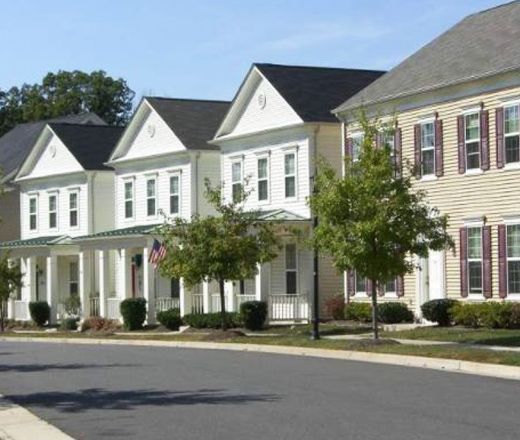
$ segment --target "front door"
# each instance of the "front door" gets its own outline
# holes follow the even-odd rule
[[[431,251],[428,258],[429,291],[428,300],[436,299],[440,299],[445,298],[444,277],[444,251]]]

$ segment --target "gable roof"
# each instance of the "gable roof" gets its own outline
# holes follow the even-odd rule
[[[13,129],[3,135],[0,139],[0,168],[4,176],[0,177],[0,181],[9,181],[13,179],[22,164],[36,142],[42,130],[48,122],[64,122],[80,124],[94,124],[101,125],[106,124],[100,117],[93,113],[83,113],[76,115],[70,115],[53,119],[21,124],[16,125]]]
[[[382,71],[340,68],[295,66],[260,63],[253,64],[282,96],[304,122],[338,122],[335,117],[330,110],[336,107],[348,96],[354,95],[385,73]]]
[[[520,61],[520,1],[515,1],[510,3],[476,13],[467,17],[405,60],[352,98],[348,99],[333,111],[338,112],[366,105],[377,103],[432,90],[451,85],[519,69]]]
[[[98,170],[109,169],[104,164],[107,160],[112,150],[123,132],[124,128],[105,125],[89,125],[58,123],[49,123],[48,125],[56,135],[62,141],[72,154],[85,170]]]
[[[187,149],[204,150],[216,150],[218,147],[208,144],[208,140],[211,140],[225,115],[230,105],[229,101],[202,100],[156,97],[146,97],[144,98],[159,115],[180,140]]]

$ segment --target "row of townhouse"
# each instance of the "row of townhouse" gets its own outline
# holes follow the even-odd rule
[[[429,299],[449,297],[469,300],[520,300],[520,162],[520,2],[515,2],[471,15],[388,72],[253,64],[232,102],[152,98],[143,98],[125,130],[94,123],[84,126],[49,121],[16,172],[15,182],[20,192],[20,238],[0,243],[19,262],[25,275],[24,287],[8,309],[11,318],[28,319],[27,302],[44,298],[52,305],[52,321],[63,317],[62,301],[72,294],[81,296],[83,314],[119,318],[119,303],[126,297],[145,297],[148,303],[148,322],[153,322],[156,311],[178,306],[182,313],[219,311],[217,286],[206,282],[188,291],[181,280],[165,279],[147,262],[156,227],[165,217],[212,214],[203,194],[206,177],[215,184],[222,181],[224,200],[230,200],[242,184],[253,191],[245,206],[263,218],[279,220],[299,230],[299,234],[280,236],[281,251],[273,262],[259,266],[255,279],[229,281],[225,286],[228,310],[236,310],[243,301],[257,299],[268,301],[271,320],[307,320],[313,291],[313,254],[297,237],[308,237],[312,230],[312,215],[306,202],[311,192],[317,157],[324,156],[341,174],[344,155],[356,156],[361,134],[355,116],[362,106],[369,115],[397,121],[392,150],[397,163],[412,162],[420,171],[413,186],[425,191],[431,204],[450,217],[449,229],[456,242],[456,252],[431,252],[427,259],[417,260],[417,271],[388,283],[380,293],[385,301],[406,301],[420,317],[420,305]],[[347,300],[368,301],[369,283],[352,272],[337,275],[328,257],[319,258],[318,282],[321,299],[343,292]]]

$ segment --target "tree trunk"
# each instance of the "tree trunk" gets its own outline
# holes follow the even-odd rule
[[[374,279],[373,281],[372,279],[372,289],[371,293],[372,307],[372,319],[373,337],[374,341],[379,339],[378,318],[377,295],[377,284]]]
[[[4,332],[5,325],[4,322],[4,315],[6,307],[6,301],[2,301],[4,300],[0,301],[0,332]]]
[[[220,279],[219,282],[219,288],[221,307],[221,327],[223,331],[227,331],[227,323],[225,305],[224,280]]]

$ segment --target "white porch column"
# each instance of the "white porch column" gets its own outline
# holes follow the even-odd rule
[[[227,312],[231,312],[236,311],[235,308],[235,303],[234,286],[232,281],[227,281],[224,286],[225,296],[227,298],[226,309]]]
[[[149,263],[149,250],[147,245],[143,249],[142,263],[143,267],[143,296],[147,302],[147,323],[151,324],[155,323],[155,290],[154,292],[155,285],[154,281],[155,275],[155,270],[152,264]]]
[[[128,281],[128,265],[127,250],[124,248],[119,249],[119,250],[119,269],[120,267],[119,276],[119,288],[117,294],[118,298],[122,300],[127,297],[129,279]]]
[[[46,299],[51,309],[49,324],[55,324],[57,317],[57,303],[59,298],[58,291],[58,264],[57,256],[51,255],[46,258]]]
[[[14,319],[14,299],[11,294],[8,299],[7,302],[7,319]],[[13,259],[8,259],[8,266],[12,268],[15,264],[15,263]]]
[[[203,304],[203,309],[204,313],[209,313],[210,311],[210,298],[209,287],[209,283],[206,279],[202,284]]]
[[[98,264],[99,266],[98,270],[99,274],[99,312],[100,316],[106,318],[107,316],[106,310],[109,285],[108,281],[109,279],[109,252],[102,249],[99,253]]]
[[[263,296],[262,295],[263,291],[262,280],[263,272],[263,268],[262,266],[259,262],[257,265],[257,273],[255,276],[255,300],[258,301],[262,301]]]
[[[81,251],[79,254],[79,296],[81,304],[81,313],[83,318],[90,316],[89,304],[90,288],[90,282],[91,278],[90,273],[90,253],[87,251]]]
[[[186,290],[183,278],[180,278],[179,283],[179,293],[180,313],[181,317],[189,313],[188,308],[188,302],[186,297],[187,293],[187,288]]]

